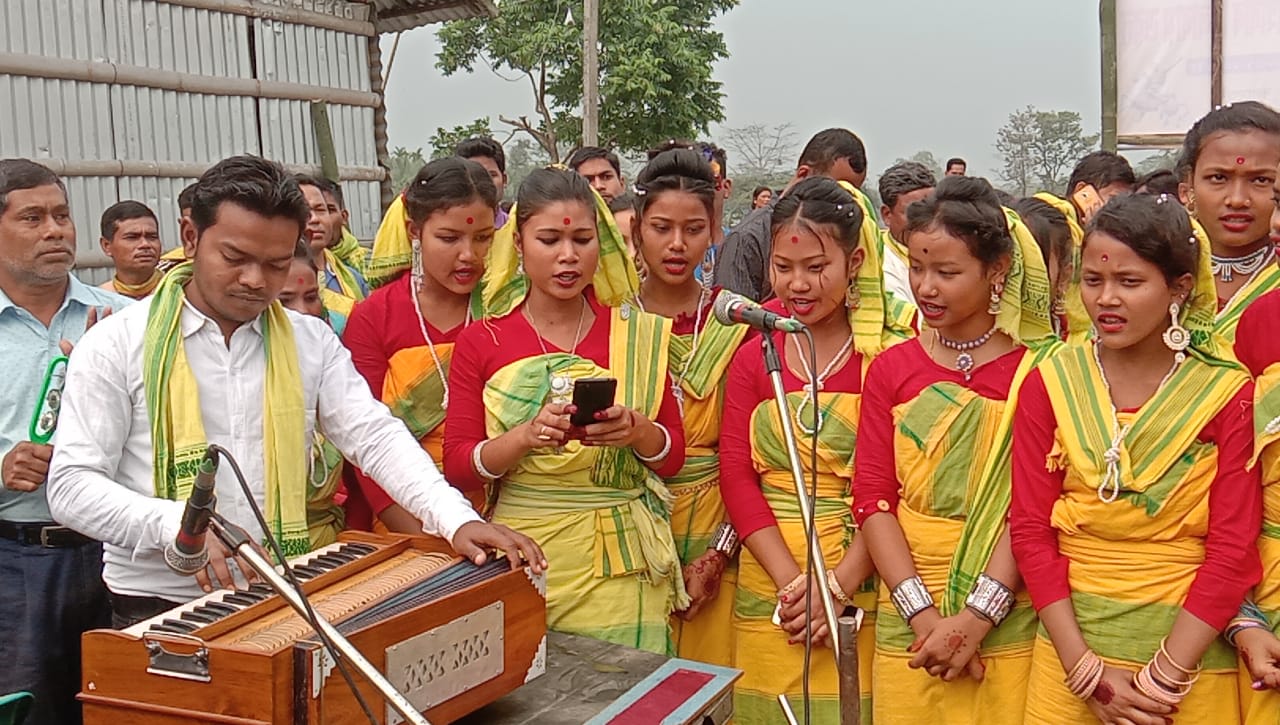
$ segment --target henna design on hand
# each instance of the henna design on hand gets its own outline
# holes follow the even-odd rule
[[[1110,684],[1104,680],[1099,683],[1093,693],[1093,698],[1097,700],[1100,704],[1105,706],[1111,703],[1115,694],[1114,690]]]

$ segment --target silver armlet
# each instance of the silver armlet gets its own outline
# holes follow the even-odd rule
[[[919,576],[914,576],[903,581],[891,591],[891,599],[897,611],[904,621],[908,622],[915,616],[926,609],[935,606],[935,602]]]
[[[728,559],[732,560],[737,554],[740,547],[739,539],[735,530],[729,522],[722,522],[715,531],[711,539],[709,549],[721,553]]]
[[[1015,596],[1012,590],[997,580],[984,573],[979,575],[972,589],[965,602],[966,606],[976,614],[996,627],[1000,626],[1012,611],[1015,601]]]

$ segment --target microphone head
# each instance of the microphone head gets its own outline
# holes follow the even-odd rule
[[[718,295],[713,306],[713,314],[717,321],[725,325],[733,325],[739,321],[733,320],[732,311],[736,308],[740,307],[748,300],[743,296],[727,290],[722,290]]]

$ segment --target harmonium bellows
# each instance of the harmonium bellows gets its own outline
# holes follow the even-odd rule
[[[428,539],[345,532],[338,543],[290,561],[316,612],[337,627],[433,724],[450,722],[499,698],[545,671],[546,647],[545,579],[526,568],[512,571],[507,560],[497,559],[480,566],[440,550]],[[221,590],[123,630],[94,630],[83,635],[81,695],[86,725],[169,725],[201,723],[224,725],[331,725],[368,722],[355,696],[308,624],[263,583],[238,591]],[[373,687],[348,666],[365,701],[386,725],[402,722]]]

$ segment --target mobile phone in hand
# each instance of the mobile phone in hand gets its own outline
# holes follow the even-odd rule
[[[577,428],[581,428],[596,422],[594,415],[613,406],[616,392],[617,380],[613,378],[583,378],[575,381],[572,402],[576,410],[571,416],[570,423]]]

